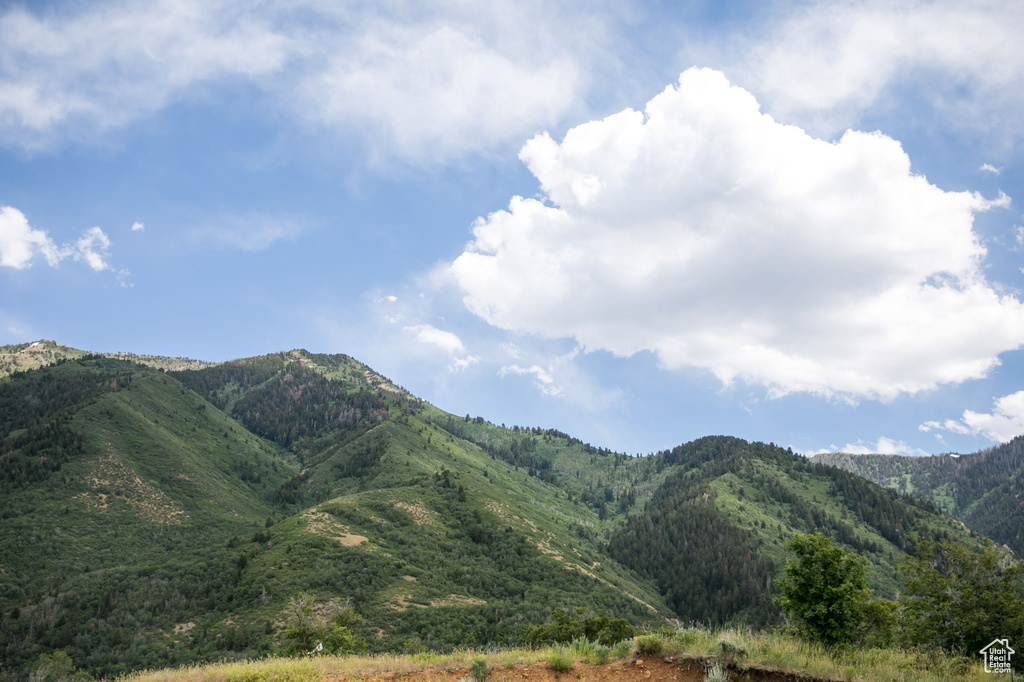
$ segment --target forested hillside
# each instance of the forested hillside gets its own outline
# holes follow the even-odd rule
[[[822,531],[869,559],[868,581],[883,596],[896,593],[896,565],[919,534],[982,543],[924,502],[889,491],[835,467],[821,467],[779,447],[724,437],[705,438],[650,457],[634,458],[592,446],[555,429],[495,426],[479,417],[450,415],[414,397],[350,357],[292,351],[214,365],[185,360],[94,355],[48,342],[0,349],[0,356],[24,359],[26,348],[43,348],[43,361],[11,366],[0,384],[0,634],[5,674],[21,680],[38,657],[64,650],[81,670],[106,677],[139,668],[255,656],[285,650],[300,594],[312,618],[328,619],[351,636],[346,645],[369,651],[411,651],[522,644],[559,610],[616,627],[656,627],[673,622],[778,624],[773,585],[784,569],[785,541],[798,532]]]
[[[1024,437],[1017,437],[1009,442],[984,451],[968,455],[947,454],[929,457],[913,457],[889,455],[851,455],[840,453],[817,455],[813,460],[843,468],[878,484],[929,501],[944,512],[961,521],[974,530],[1019,553],[1024,553],[1024,502]]]

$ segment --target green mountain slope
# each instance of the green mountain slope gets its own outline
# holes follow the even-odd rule
[[[201,597],[227,598],[236,553],[225,546],[233,536],[248,535],[272,513],[271,492],[295,471],[297,465],[170,377],[135,365],[88,355],[83,359],[15,376],[1,385],[0,412],[5,426],[0,459],[5,475],[0,503],[0,593],[6,661],[17,663],[38,652],[64,647],[74,651],[80,665],[113,672],[119,669],[114,662],[141,637],[173,627],[204,607]],[[155,665],[177,660],[165,652],[139,647],[136,665]],[[54,440],[53,434],[70,434]]]
[[[771,603],[771,585],[785,565],[785,541],[795,533],[822,532],[869,560],[868,583],[879,596],[893,597],[897,591],[897,563],[913,547],[912,537],[955,538],[975,543],[962,528],[940,517],[930,505],[881,488],[843,470],[814,463],[779,447],[724,437],[707,437],[654,456],[654,466],[671,472],[653,496],[644,513],[630,519],[612,534],[608,553],[658,584],[670,605],[681,619],[716,624],[739,620],[762,626],[775,621],[779,615]],[[655,556],[644,555],[644,547],[659,548]]]
[[[828,453],[815,456],[815,460],[845,469],[876,483],[929,501],[944,512],[961,521],[969,527],[1018,553],[1024,553],[1024,437],[1018,437],[1005,444],[970,455],[947,454],[929,457],[914,457],[891,455],[852,455],[841,453]]]
[[[107,676],[135,668],[269,652],[280,632],[289,600],[301,591],[315,591],[325,605],[352,602],[364,619],[370,647],[382,649],[516,642],[531,623],[542,622],[555,606],[599,608],[639,623],[661,623],[669,613],[654,590],[621,567],[604,563],[596,534],[584,543],[577,529],[595,526],[596,515],[551,486],[490,457],[474,444],[452,438],[428,419],[425,405],[349,358],[290,353],[209,368],[209,372],[168,373],[87,353],[46,368],[16,373],[0,383],[0,413],[3,417],[0,565],[0,622],[6,666],[20,670],[41,653],[64,648],[80,666]]]
[[[357,633],[371,652],[513,644],[558,608],[585,608],[653,628],[673,619],[765,625],[778,622],[770,588],[784,565],[783,541],[794,533],[820,529],[871,560],[871,585],[883,595],[895,592],[895,566],[913,533],[949,537],[965,531],[921,502],[887,491],[835,467],[822,467],[773,446],[720,437],[708,438],[642,459],[593,447],[557,430],[496,426],[476,417],[451,415],[423,402],[350,357],[294,351],[219,363],[90,354],[47,342],[5,349],[16,358],[0,381],[0,644],[5,669],[17,679],[39,655],[61,649],[93,674],[112,675],[133,669],[268,654],[279,645],[293,597],[315,592],[321,614],[349,605],[358,617]]]

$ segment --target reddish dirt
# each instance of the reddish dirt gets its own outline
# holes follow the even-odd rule
[[[488,677],[488,682],[705,682],[707,669],[715,659],[688,658],[673,660],[666,660],[651,656],[644,656],[639,658],[613,662],[605,665],[588,664],[577,662],[571,671],[556,673],[544,662],[493,669]],[[469,677],[469,668],[462,668],[445,671],[426,671],[404,674],[387,673],[368,677],[374,682],[457,682]],[[753,666],[740,669],[730,666],[729,679],[741,682],[810,682],[816,678]],[[339,678],[331,682],[340,682]]]

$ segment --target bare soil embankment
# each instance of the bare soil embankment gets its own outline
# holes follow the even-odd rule
[[[715,658],[686,657],[675,659],[664,659],[654,656],[643,656],[638,658],[612,662],[604,665],[576,662],[571,670],[557,673],[544,662],[493,669],[487,679],[491,682],[704,682],[709,667],[715,663]],[[833,682],[828,678],[819,678],[754,666],[729,668],[729,680],[742,682]],[[386,673],[370,676],[368,682],[459,682],[469,677],[468,667],[446,670],[427,670],[406,674]],[[343,682],[348,676],[328,674],[330,682]]]

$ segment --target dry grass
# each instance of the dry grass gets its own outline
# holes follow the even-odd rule
[[[469,667],[475,658],[483,658],[489,667],[500,668],[546,660],[552,650],[509,649],[485,654],[471,650],[457,651],[447,654],[428,653],[411,655],[337,656],[324,656],[304,658],[271,658],[254,661],[234,662],[189,666],[184,668],[137,672],[121,679],[121,682],[315,682],[320,680],[350,678],[372,679],[384,675],[400,676],[423,671],[446,671]]]
[[[788,672],[799,672],[812,677],[837,680],[853,680],[867,682],[937,682],[950,680],[973,681],[991,680],[991,676],[985,674],[980,661],[946,655],[937,651],[909,651],[898,649],[851,649],[844,651],[830,651],[824,647],[776,633],[757,633],[739,630],[707,630],[700,628],[689,628],[677,632],[666,640],[665,655],[732,658],[741,666],[754,666]]]
[[[860,682],[991,682],[992,677],[985,674],[979,661],[946,656],[938,652],[919,652],[890,649],[856,649],[838,653],[783,635],[734,630],[711,630],[689,628],[664,637],[662,655],[671,658],[696,658],[710,662],[731,660],[741,668],[756,668],[797,673],[806,678]],[[490,670],[549,661],[555,655],[581,660],[590,658],[572,648],[558,647],[543,649],[510,649],[484,653],[468,650],[442,654],[351,656],[327,656],[295,659],[275,658],[253,661],[200,665],[177,669],[134,673],[119,682],[323,682],[352,679],[373,680],[386,676],[392,679],[419,672],[447,672],[469,668],[475,659],[483,659]],[[656,635],[647,634],[631,642],[624,642],[613,649],[612,658],[632,657],[642,645],[647,651]]]

